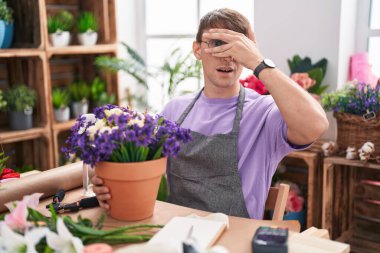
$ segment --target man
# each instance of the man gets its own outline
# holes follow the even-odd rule
[[[204,76],[204,89],[199,93],[174,99],[164,108],[163,115],[167,118],[175,121],[183,127],[192,130],[193,141],[183,146],[177,158],[169,159],[168,174],[170,193],[169,202],[212,212],[222,212],[230,215],[262,219],[265,202],[272,178],[278,164],[285,155],[291,151],[304,148],[321,136],[329,126],[324,111],[315,99],[274,66],[270,61],[262,56],[256,45],[255,37],[247,19],[237,12],[229,9],[220,9],[208,13],[201,19],[196,39],[193,43],[193,51],[196,59],[202,61]],[[251,69],[265,85],[271,96],[261,96],[255,92],[241,87],[238,80],[244,67]],[[102,208],[110,208],[106,202],[111,197],[107,188],[102,185],[102,179],[93,177],[94,190]]]

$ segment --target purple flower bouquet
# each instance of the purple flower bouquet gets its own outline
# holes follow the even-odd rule
[[[166,156],[176,156],[180,149],[180,145],[191,140],[190,130],[181,128],[177,124],[163,118],[164,116],[144,114],[126,108],[113,105],[108,105],[94,109],[94,114],[88,114],[82,115],[77,119],[77,123],[71,128],[72,133],[66,141],[67,146],[62,149],[68,158],[74,154],[88,164],[92,166],[101,161],[119,162],[121,163],[138,162],[154,160]]]

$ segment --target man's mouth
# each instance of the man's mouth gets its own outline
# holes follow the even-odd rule
[[[219,72],[228,73],[235,71],[234,70],[232,67],[226,66],[220,66],[222,67],[218,67],[215,69]]]

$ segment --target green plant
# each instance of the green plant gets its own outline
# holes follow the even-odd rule
[[[4,97],[3,96],[3,92],[4,91],[0,90],[0,110],[2,110],[6,108],[7,104],[7,103]]]
[[[93,81],[91,85],[91,97],[94,102],[96,106],[102,106],[108,104],[114,104],[116,100],[115,96],[114,94],[108,95],[106,91],[106,85],[104,81],[103,81],[98,77],[96,77]]]
[[[69,86],[69,89],[71,97],[74,103],[75,102],[79,102],[84,100],[88,100],[90,97],[90,92],[91,94],[90,88],[85,81],[78,81]]]
[[[93,13],[89,12],[82,12],[79,16],[77,20],[77,28],[79,33],[92,32],[96,32],[98,29],[98,23],[96,18]]]
[[[32,89],[24,85],[18,85],[6,91],[5,92],[4,96],[7,103],[8,110],[21,112],[27,109],[33,108],[35,105],[37,97],[36,92]]]
[[[316,81],[316,84],[309,88],[308,91],[315,94],[320,95],[324,92],[325,92],[328,87],[328,85],[322,85],[322,81],[325,76],[328,62],[326,58],[321,59],[321,60],[314,64],[312,64],[311,60],[308,56],[303,59],[298,55],[294,55],[293,59],[289,59],[287,60],[289,68],[290,68],[291,74],[298,73],[308,73],[310,78]]]
[[[155,71],[148,71],[148,67],[140,55],[125,43],[122,43],[126,49],[128,54],[128,58],[122,59],[116,57],[104,56],[97,57],[95,61],[95,65],[108,71],[114,72],[123,71],[135,78],[138,83],[146,89],[149,89],[146,80],[147,76],[155,79],[157,83],[160,83],[164,94],[162,94],[162,101],[169,97],[173,96],[178,86],[187,79],[194,77],[200,80],[201,72],[201,63],[193,60],[191,52],[184,56],[178,48],[174,49],[166,59],[162,67],[156,68],[151,68]],[[146,98],[137,96],[132,96],[135,101],[139,101],[147,108],[149,108]],[[163,83],[162,80],[162,76],[166,77]]]
[[[7,2],[3,0],[0,0],[0,20],[3,20],[7,23],[9,23],[13,21],[13,12],[12,8],[11,8],[7,6]]]
[[[8,159],[9,157],[5,155],[5,154],[4,151],[0,152],[0,175],[1,175],[5,167],[5,163]]]
[[[70,95],[69,91],[65,88],[54,88],[52,94],[52,99],[53,107],[56,109],[62,109],[68,106],[70,102]]]
[[[73,25],[73,16],[70,12],[66,11],[60,11],[57,15],[53,16],[49,16],[48,19],[47,26],[48,24],[48,32],[49,34],[59,32],[66,31],[70,31]]]

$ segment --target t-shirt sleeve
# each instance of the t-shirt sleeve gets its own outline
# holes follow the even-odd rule
[[[275,162],[276,164],[280,162],[284,156],[293,151],[302,150],[308,148],[312,143],[305,145],[298,145],[290,143],[287,139],[287,125],[283,118],[279,109],[274,101],[270,108],[270,110],[267,116],[266,123],[266,128],[267,142],[269,149],[269,159],[271,159],[271,162]]]

